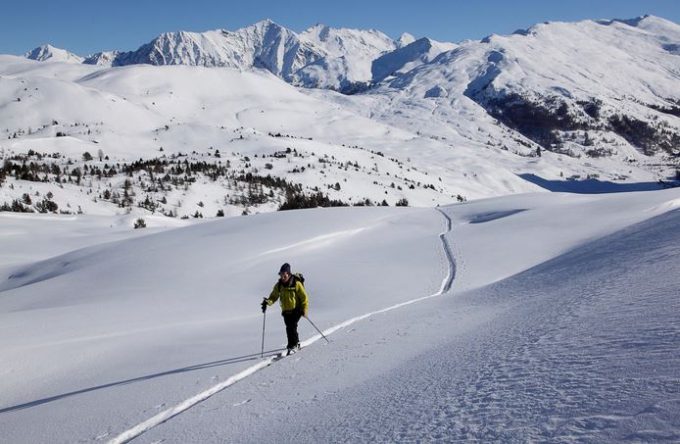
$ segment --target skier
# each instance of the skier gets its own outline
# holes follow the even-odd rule
[[[303,285],[304,280],[298,275],[291,274],[291,268],[288,263],[284,263],[281,267],[279,273],[279,280],[274,286],[272,291],[269,297],[263,299],[261,306],[263,313],[267,310],[267,306],[271,305],[279,299],[286,328],[287,338],[287,355],[291,354],[300,349],[299,337],[297,330],[298,322],[302,316],[307,317],[308,303],[308,298]]]

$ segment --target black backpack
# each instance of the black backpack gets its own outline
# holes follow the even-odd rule
[[[297,281],[299,281],[304,287],[305,279],[302,273],[297,272],[292,274],[292,283],[291,287],[294,287]],[[279,290],[280,290],[281,285],[280,281],[278,284]]]

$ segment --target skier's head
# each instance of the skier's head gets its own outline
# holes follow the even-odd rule
[[[281,282],[287,282],[289,279],[291,275],[291,269],[290,264],[286,263],[284,263],[280,268],[279,274]]]

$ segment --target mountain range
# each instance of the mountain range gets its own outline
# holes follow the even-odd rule
[[[216,150],[232,153],[231,161],[245,174],[267,174],[299,184],[306,193],[326,192],[333,199],[394,203],[405,199],[415,205],[433,205],[451,201],[546,189],[553,191],[603,191],[660,188],[674,185],[680,177],[680,25],[659,17],[645,16],[634,19],[542,23],[509,35],[491,35],[481,40],[446,43],[404,34],[396,40],[376,30],[337,29],[318,24],[298,34],[267,19],[236,31],[180,32],[162,34],[133,52],[107,51],[83,58],[47,45],[29,52],[26,57],[0,56],[0,129],[9,139],[0,145],[4,158],[32,151],[74,156],[101,151],[120,162],[193,152],[195,160]],[[204,204],[212,213],[224,207],[216,189],[190,201]],[[311,168],[319,153],[342,165],[342,171]],[[264,158],[282,150],[298,151],[283,166]],[[20,180],[14,189],[2,188],[5,201],[15,199],[21,188]],[[112,193],[122,192],[123,177],[106,185]],[[281,187],[267,190],[280,200],[285,193]],[[236,202],[236,215],[244,210],[244,204]],[[90,202],[79,202],[85,208],[94,211]]]
[[[286,81],[302,87],[335,89],[343,91],[349,90],[357,83],[369,84],[403,68],[405,64],[410,63],[420,58],[424,61],[433,58],[433,50],[438,53],[454,48],[453,44],[436,42],[426,38],[411,47],[399,58],[391,57],[384,66],[378,59],[382,56],[415,43],[415,38],[406,32],[396,41],[379,31],[333,28],[320,24],[298,33],[267,19],[250,26],[234,31],[221,29],[201,33],[180,31],[161,34],[150,42],[131,52],[105,51],[90,55],[84,58],[50,45],[43,45],[27,53],[26,57],[33,60],[44,61],[48,60],[90,64],[105,66],[122,66],[136,64],[224,67],[243,69],[264,68]]]
[[[182,31],[163,34],[132,52],[108,51],[82,58],[67,51],[44,45],[25,54],[30,60],[50,60],[110,66],[122,66],[138,64],[225,67],[243,69],[264,68],[290,84],[301,87],[331,89],[349,93],[375,88],[384,92],[398,91],[409,100],[416,98],[466,97],[482,107],[488,115],[544,147],[570,152],[572,141],[594,143],[591,135],[586,141],[583,131],[592,130],[600,140],[598,154],[615,153],[603,132],[613,133],[648,154],[662,150],[677,157],[680,138],[675,121],[666,116],[680,117],[680,95],[677,87],[680,49],[680,26],[655,16],[644,16],[632,20],[584,21],[576,23],[545,23],[505,36],[492,35],[480,41],[467,41],[460,44],[437,42],[428,38],[417,39],[405,33],[396,41],[379,31],[333,28],[320,24],[298,33],[267,19],[236,31],[218,30],[199,33]],[[455,106],[447,111],[462,111]]]

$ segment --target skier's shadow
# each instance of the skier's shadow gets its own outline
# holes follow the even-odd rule
[[[209,362],[138,377],[96,386],[49,397],[13,406],[0,409],[0,414],[31,408],[69,397],[98,390],[147,380],[160,377],[227,365],[250,361],[260,358],[261,353],[256,353],[238,357]],[[284,347],[279,349],[269,350],[264,352],[264,357],[273,356],[286,349]]]

